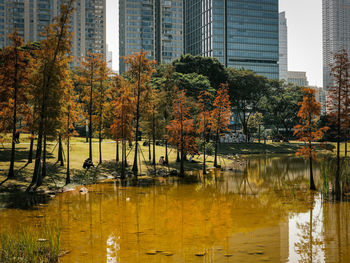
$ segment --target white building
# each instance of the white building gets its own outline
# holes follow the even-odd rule
[[[288,83],[290,83],[294,84],[298,86],[301,86],[305,87],[309,85],[306,74],[306,72],[296,71],[288,71]]]
[[[286,17],[285,12],[281,12],[279,15],[279,67],[279,79],[282,80],[288,80],[288,36],[287,21]]]

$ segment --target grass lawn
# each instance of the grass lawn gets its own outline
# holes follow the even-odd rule
[[[86,143],[85,138],[77,137],[71,139],[70,160],[71,176],[74,182],[79,184],[93,182],[89,179],[93,171],[98,176],[109,175],[115,170],[116,146],[115,142],[110,140],[104,140],[102,146],[102,152],[103,164],[99,165],[97,169],[92,169],[89,175],[82,167],[84,161],[88,156],[89,143]],[[284,154],[293,153],[298,149],[299,145],[297,142],[285,143],[256,143],[224,143],[219,145],[219,154],[223,155],[248,154]],[[32,164],[27,164],[29,145],[29,140],[26,135],[22,135],[20,139],[21,143],[16,145],[16,156],[15,169],[17,174],[15,179],[4,182],[0,187],[0,191],[16,191],[25,189],[30,183],[34,166],[34,159]],[[57,142],[49,142],[47,147],[48,165],[48,176],[44,180],[43,188],[52,187],[64,187],[66,167],[60,167],[57,163],[58,147]],[[4,143],[4,149],[0,143],[0,185],[7,177],[7,172],[9,167],[10,153],[10,143]],[[142,146],[142,141],[140,144],[142,152],[140,156],[141,162],[141,173],[145,174],[148,168],[152,169],[149,160],[149,151],[148,146]],[[193,158],[199,163],[185,163],[185,170],[193,170],[202,168],[203,155]],[[169,147],[169,167],[179,169],[179,163],[176,163],[176,150]],[[99,156],[97,139],[93,139],[93,162],[97,166]],[[165,147],[161,146],[156,146],[156,163],[161,156],[165,156]],[[128,162],[131,167],[134,157],[134,149],[128,147]],[[207,168],[213,167],[213,156],[207,156]],[[219,165],[222,161],[227,165],[231,160],[219,158]],[[63,144],[65,158],[67,149],[65,144]],[[119,147],[120,154],[121,156],[121,147]]]

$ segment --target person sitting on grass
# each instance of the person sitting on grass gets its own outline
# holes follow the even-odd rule
[[[84,161],[83,166],[84,169],[89,169],[91,167],[95,167],[91,159],[89,158],[88,158]]]
[[[167,163],[165,159],[164,160],[164,156],[161,156],[158,163],[159,165],[163,165],[163,166],[167,165]]]
[[[189,162],[192,163],[198,163],[198,161],[196,161],[192,158],[194,158],[194,155],[192,154],[189,159]]]

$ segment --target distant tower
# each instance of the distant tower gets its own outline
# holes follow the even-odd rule
[[[111,52],[108,48],[108,45],[106,45],[106,60],[107,66],[111,71],[113,68],[113,55],[112,50]]]
[[[271,79],[279,79],[279,25],[278,0],[200,0],[184,0],[185,52],[190,54],[216,58],[227,67],[239,68],[244,68],[265,76]]]
[[[63,0],[0,0],[0,48],[9,45],[9,40],[6,35],[14,31],[15,27],[25,42],[29,42],[40,41],[42,38],[41,34],[46,26],[48,26],[59,13],[60,4],[66,1]],[[74,57],[73,65],[77,65],[80,61],[81,57],[87,55],[88,52],[106,54],[106,0],[76,0],[74,3],[74,12],[70,22],[71,26],[71,30],[74,34],[72,40],[72,54]]]
[[[288,80],[288,37],[287,20],[285,14],[285,12],[281,12],[279,15],[279,79],[282,80]]]
[[[330,65],[333,61],[333,56],[332,54],[344,48],[348,52],[350,52],[350,0],[322,0],[323,16],[323,87],[326,88],[330,85],[332,85],[332,79],[330,75]]]
[[[121,73],[126,70],[124,63],[123,57],[142,50],[148,52],[148,58],[154,59],[159,63],[168,63],[176,58],[180,57],[183,53],[183,0],[144,0],[140,1],[130,0],[119,0],[119,40],[120,70]]]

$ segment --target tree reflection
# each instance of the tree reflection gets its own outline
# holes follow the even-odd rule
[[[295,250],[300,257],[299,262],[302,263],[308,263],[321,262],[323,261],[319,256],[324,244],[323,240],[320,234],[318,229],[322,223],[321,216],[322,209],[321,208],[318,214],[314,215],[315,201],[315,193],[310,193],[310,197],[309,204],[310,202],[309,218],[309,222],[301,223],[297,223],[297,227],[301,233],[298,234],[299,242],[294,243]]]

